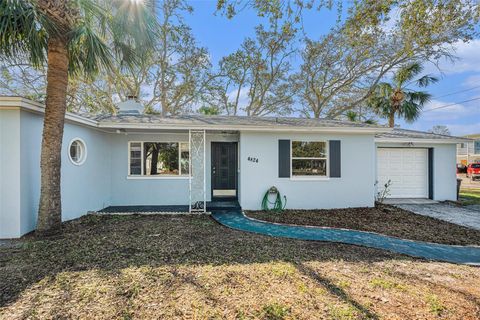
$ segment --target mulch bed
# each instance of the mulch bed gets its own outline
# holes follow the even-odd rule
[[[286,210],[280,213],[260,211],[246,211],[247,216],[257,219],[277,223],[344,228],[365,231],[374,232],[406,239],[457,245],[480,245],[480,231],[457,225],[437,219],[416,214],[406,210],[386,205],[379,205],[374,208],[355,208],[324,210]]]

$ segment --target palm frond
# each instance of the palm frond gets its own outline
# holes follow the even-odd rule
[[[109,24],[115,52],[122,63],[130,64],[134,64],[139,56],[145,55],[147,51],[152,49],[158,38],[159,24],[153,12],[150,8],[148,4],[141,2],[116,0],[112,2],[114,12],[111,17]]]
[[[408,101],[412,101],[422,106],[422,107],[431,100],[431,94],[428,93],[423,91],[412,91],[406,93],[406,100]]]
[[[367,103],[370,109],[376,114],[380,116],[385,116],[389,114],[390,106],[391,106],[389,98],[385,96],[381,95],[373,95],[367,102]]]
[[[431,95],[425,92],[419,91],[412,91],[406,93],[406,98],[397,113],[404,118],[408,122],[412,122],[418,119],[425,104],[429,102],[431,98]]]
[[[356,122],[358,119],[358,115],[355,111],[351,110],[348,110],[345,114],[345,115],[348,120],[352,122]]]
[[[378,123],[378,121],[377,120],[373,118],[368,118],[370,119],[366,119],[363,123],[373,125],[377,125]]]
[[[422,72],[423,68],[421,64],[417,62],[413,62],[400,68],[395,74],[393,79],[397,87],[401,87],[407,82],[411,80],[416,76]]]
[[[31,63],[35,66],[40,66],[46,61],[46,52],[48,36],[45,26],[49,26],[48,19],[39,12],[33,4],[28,1],[14,0],[2,0],[0,3],[0,54],[8,58],[14,58],[23,55],[27,55]]]
[[[418,119],[420,115],[423,108],[423,106],[416,102],[411,100],[406,100],[401,106],[399,110],[398,111],[398,115],[404,118],[409,123],[413,122]]]
[[[94,75],[102,69],[110,69],[113,60],[113,56],[107,43],[97,35],[95,31],[87,24],[79,24],[69,34],[70,41],[68,42],[69,58],[69,69],[72,74],[77,74]]]
[[[440,80],[436,77],[428,75],[424,75],[426,76],[423,76],[417,80],[416,79],[416,84],[420,87],[426,87],[430,85],[439,81]]]
[[[71,62],[70,69],[73,73],[94,74],[101,70],[110,68],[114,63],[131,67],[140,62],[145,52],[152,49],[157,38],[158,25],[156,18],[143,2],[117,0],[111,1],[78,0],[78,4],[81,14],[81,18],[76,26],[70,32],[69,50]]]

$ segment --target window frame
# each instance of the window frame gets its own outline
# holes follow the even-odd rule
[[[329,180],[330,176],[329,167],[330,167],[329,160],[329,140],[318,140],[298,139],[294,140],[290,139],[290,180]],[[294,175],[293,170],[293,160],[326,160],[326,175]],[[293,157],[293,142],[318,142],[325,143],[325,157]]]
[[[184,175],[181,174],[181,144],[187,144],[189,152],[190,153],[189,141],[158,141],[144,140],[140,141],[136,140],[135,141],[131,140],[133,141],[128,141],[128,146],[127,175],[127,179],[190,179],[190,172],[191,168],[190,161],[190,154],[189,157],[189,173]],[[158,175],[144,175],[144,143],[178,143],[178,152],[179,174],[177,175],[168,174]],[[141,153],[141,159],[140,157],[141,165],[141,174],[137,175],[136,174],[132,175],[131,172],[131,145],[136,143],[140,143]]]
[[[72,164],[76,166],[80,166],[84,164],[87,158],[88,153],[87,150],[87,146],[84,140],[78,137],[74,137],[76,138],[71,139],[68,145],[68,149],[67,150],[69,159]],[[70,151],[72,144],[77,141],[80,142],[80,147],[81,153],[80,160],[78,161],[73,160]]]

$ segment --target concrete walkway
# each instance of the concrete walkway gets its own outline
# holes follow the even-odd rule
[[[20,248],[22,245],[22,241],[17,239],[16,240],[4,239],[0,239],[0,249],[5,248]]]
[[[473,208],[465,208],[445,203],[437,203],[435,204],[394,204],[398,207],[418,214],[435,218],[463,226],[475,229],[480,231],[480,211],[478,211]]]
[[[389,199],[384,199],[383,203],[386,204],[392,205],[403,204],[417,204],[421,205],[426,204],[435,204],[439,202],[434,200],[429,199],[417,198],[387,198]]]
[[[270,223],[253,219],[246,217],[240,210],[233,210],[229,211],[216,211],[212,212],[212,217],[222,225],[238,230],[278,237],[306,240],[311,240],[343,243],[363,246],[386,250],[421,258],[464,264],[480,265],[480,247],[476,246],[458,246],[437,244],[417,241],[406,240],[374,233],[352,230],[321,227],[295,226],[290,225]]]

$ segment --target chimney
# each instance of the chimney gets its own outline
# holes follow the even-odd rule
[[[118,114],[139,114],[143,113],[144,109],[143,105],[139,102],[138,103],[137,96],[135,95],[128,95],[126,100],[122,102],[120,102],[117,106],[118,110]]]

